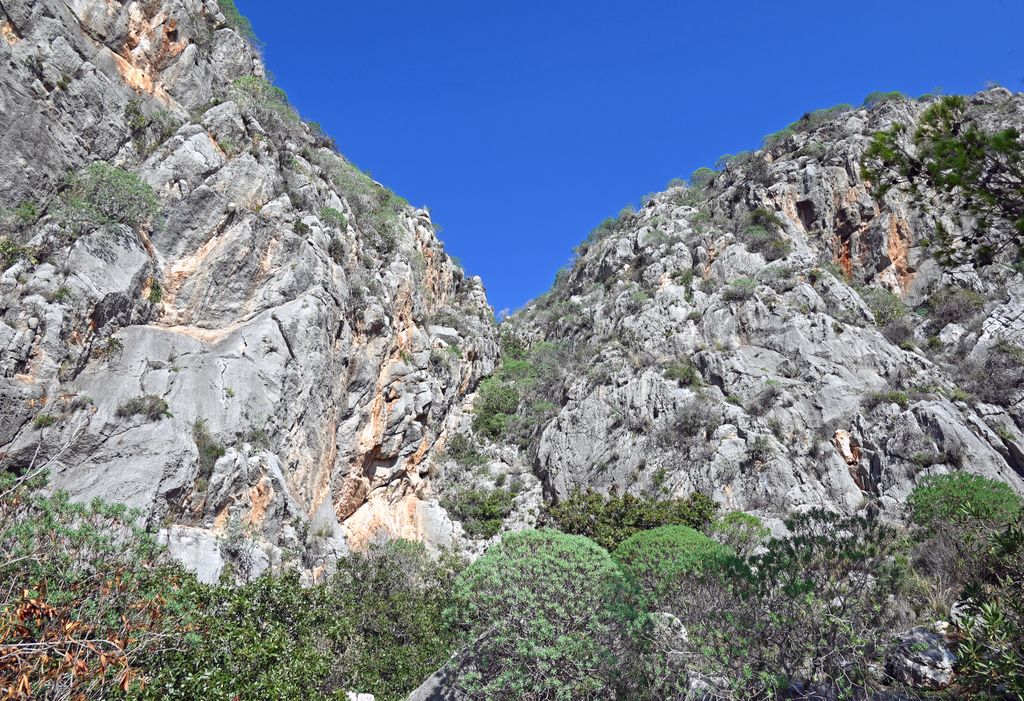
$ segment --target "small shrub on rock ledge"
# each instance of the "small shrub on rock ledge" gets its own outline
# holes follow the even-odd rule
[[[167,403],[164,399],[155,395],[144,395],[128,399],[116,409],[116,415],[120,418],[129,418],[139,414],[150,421],[157,421],[172,416]]]

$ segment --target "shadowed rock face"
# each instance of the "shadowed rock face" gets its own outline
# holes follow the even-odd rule
[[[0,8],[0,209],[32,201],[40,212],[28,223],[5,219],[8,237],[37,252],[0,273],[0,457],[5,468],[24,470],[50,461],[51,482],[81,499],[99,496],[139,508],[150,527],[162,527],[172,549],[209,579],[218,575],[226,555],[257,570],[292,557],[314,575],[348,546],[360,546],[379,532],[446,543],[454,526],[429,495],[428,465],[479,379],[492,371],[497,350],[492,313],[479,280],[466,278],[444,252],[425,210],[414,210],[357,171],[281,104],[244,88],[264,74],[259,56],[219,13],[214,0],[174,0],[143,2],[5,0]],[[106,161],[140,176],[158,194],[160,211],[147,226],[106,225],[72,235],[59,215],[67,175],[95,161]],[[168,414],[151,418],[119,411],[132,398],[150,395],[166,402]],[[34,421],[41,413],[57,419],[50,427]]]
[[[852,512],[867,508],[890,509],[900,503],[923,475],[963,468],[1023,487],[1021,388],[1008,385],[997,403],[969,370],[1002,341],[1020,344],[1024,280],[1007,265],[942,271],[920,245],[941,219],[952,232],[971,224],[938,207],[921,213],[895,190],[879,201],[859,175],[859,159],[873,133],[897,120],[912,125],[929,102],[903,101],[842,113],[816,129],[800,132],[771,147],[731,163],[702,195],[678,186],[651,197],[638,213],[621,217],[611,231],[583,243],[573,266],[547,294],[510,319],[508,329],[525,340],[558,342],[579,360],[562,373],[561,401],[534,446],[536,467],[549,497],[562,498],[578,487],[684,495],[702,489],[728,508],[754,511],[770,517],[817,505]],[[972,98],[991,125],[1024,124],[1024,97],[996,88]],[[902,336],[878,323],[865,299],[889,290],[918,312],[906,316]],[[952,324],[934,309],[943,289],[954,285],[977,293],[984,306]],[[752,213],[760,208],[778,217],[777,248],[750,234]],[[699,382],[681,381],[672,369],[690,364]],[[976,393],[966,402],[959,389]]]

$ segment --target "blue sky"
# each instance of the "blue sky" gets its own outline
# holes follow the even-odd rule
[[[235,0],[265,44],[265,58],[278,83],[306,119],[319,121],[348,158],[416,205],[429,205],[447,248],[471,274],[482,276],[493,307],[515,309],[545,291],[578,242],[604,217],[725,154],[756,147],[763,135],[781,128],[807,111],[844,102],[858,104],[873,90],[974,92],[990,81],[1024,90],[1023,2],[1019,0],[823,0],[585,1],[375,0],[359,2],[316,0],[286,4],[264,0]]]

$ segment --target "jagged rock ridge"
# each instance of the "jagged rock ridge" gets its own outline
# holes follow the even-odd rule
[[[563,498],[576,488],[684,495],[700,489],[725,506],[777,518],[794,509],[822,506],[847,512],[878,508],[893,514],[922,475],[964,468],[1024,488],[1021,373],[997,369],[1019,365],[1024,281],[1010,264],[942,270],[922,245],[940,220],[954,234],[972,225],[939,203],[921,212],[896,189],[878,200],[860,174],[860,159],[873,133],[897,121],[913,125],[932,99],[899,99],[868,109],[837,110],[825,123],[793,133],[760,151],[733,161],[702,190],[677,186],[649,198],[642,208],[603,226],[577,250],[577,260],[548,293],[512,317],[505,329],[528,343],[554,342],[565,360],[556,400],[530,448],[549,498]],[[973,97],[974,108],[992,125],[1024,124],[1024,97],[994,88]]]

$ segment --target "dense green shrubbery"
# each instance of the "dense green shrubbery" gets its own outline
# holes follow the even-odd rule
[[[547,508],[545,516],[549,523],[564,532],[586,536],[612,552],[625,540],[639,532],[664,526],[686,526],[700,530],[707,529],[715,515],[717,504],[710,498],[700,493],[695,493],[686,499],[671,499],[661,500],[635,496],[631,494],[605,496],[593,491],[575,491],[571,496]]]
[[[613,557],[633,583],[637,586],[644,600],[655,606],[659,606],[666,596],[680,587],[685,587],[689,576],[700,576],[704,571],[722,568],[722,562],[732,554],[730,550],[703,534],[687,526],[673,525],[641,531],[624,540],[614,551]]]
[[[471,489],[457,492],[442,499],[441,505],[454,517],[461,522],[467,534],[476,538],[490,538],[498,533],[505,519],[512,511],[515,495],[512,491],[500,488],[490,491]]]
[[[746,227],[740,232],[739,237],[750,250],[760,253],[770,262],[783,258],[791,251],[792,247],[788,240],[781,235],[783,224],[782,220],[774,213],[763,208],[757,208],[749,215]]]
[[[98,227],[119,224],[137,228],[148,222],[158,212],[159,204],[155,191],[136,175],[103,162],[95,162],[69,178],[68,187],[62,194],[58,210],[58,220],[76,236]]]
[[[967,520],[986,530],[1001,530],[1021,516],[1022,500],[1009,485],[995,480],[963,472],[949,474],[925,477],[909,497],[907,504],[914,523],[928,531],[934,531],[956,521]]]
[[[812,511],[787,519],[788,536],[766,541],[767,529],[753,516],[731,512],[710,525],[725,546],[686,526],[655,523],[683,515],[708,527],[715,504],[700,496],[685,504],[579,494],[553,509],[556,523],[618,544],[614,557],[588,537],[549,530],[509,533],[467,569],[448,554],[434,559],[422,545],[397,540],[341,559],[327,582],[302,587],[296,574],[266,575],[245,584],[204,585],[167,560],[162,548],[136,525],[139,514],[98,501],[75,505],[62,493],[45,497],[31,468],[27,477],[0,472],[0,691],[6,698],[155,699],[343,699],[351,689],[372,693],[382,701],[399,701],[457,651],[458,686],[472,699],[592,699],[681,700],[690,682],[699,681],[715,698],[868,698],[882,686],[899,688],[883,672],[896,635],[921,617],[921,584],[951,588],[963,618],[954,621],[958,668],[950,698],[1018,698],[1024,690],[1024,511],[1020,497],[1003,483],[961,473],[924,478],[908,501],[913,528],[903,532],[874,520]],[[681,624],[687,634],[666,632]]]
[[[614,652],[625,625],[622,612],[616,610],[616,601],[624,590],[623,576],[607,552],[587,538],[547,530],[510,533],[467,569],[456,581],[453,621],[467,632],[473,667],[462,675],[461,684],[473,699],[492,701],[509,700],[611,698],[610,687],[615,674]]]
[[[506,336],[502,340],[502,363],[493,375],[481,382],[474,407],[473,430],[493,439],[502,438],[527,448],[538,435],[545,422],[553,416],[561,399],[562,379],[566,372],[568,364],[574,361],[573,354],[563,345],[551,342],[541,342],[527,348]]]
[[[463,564],[450,556],[434,559],[421,544],[396,540],[339,560],[336,573],[323,584],[301,586],[297,574],[266,575],[246,584],[204,585],[167,559],[163,548],[135,525],[141,514],[96,500],[87,504],[72,503],[64,493],[43,497],[41,478],[22,478],[0,472],[0,692],[7,698],[142,699],[232,701],[236,699],[343,699],[350,689],[373,693],[382,701],[399,701],[450,657],[456,640],[444,616],[450,605],[454,579]]]
[[[211,587],[193,584],[184,600],[196,614],[180,646],[160,652],[146,662],[153,675],[142,699],[231,701],[235,699],[344,699],[346,691],[356,689],[373,693],[384,701],[399,701],[450,657],[454,638],[443,620],[458,563],[447,558],[435,562],[420,544],[394,541],[340,561],[337,573],[325,584],[302,586],[295,574],[262,577],[242,586],[225,583]]]
[[[68,698],[77,692],[90,699],[119,697],[122,689],[136,689],[146,674],[140,659],[163,645],[187,619],[187,609],[178,605],[177,594],[191,577],[167,561],[154,539],[135,525],[140,514],[119,505],[110,505],[97,500],[84,504],[71,502],[64,492],[46,496],[38,490],[45,485],[41,474],[30,472],[23,477],[0,471],[0,694],[9,699]]]

